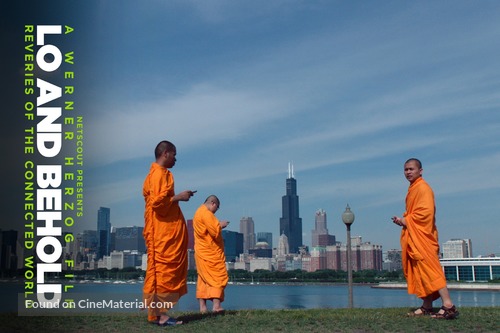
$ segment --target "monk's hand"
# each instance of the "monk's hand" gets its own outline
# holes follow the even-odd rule
[[[398,224],[396,225],[402,226],[404,225],[402,220],[403,219],[396,216],[393,216],[392,219],[393,223]]]
[[[221,221],[220,222],[221,228],[223,228],[223,229],[227,227],[228,226],[230,222],[225,220]]]
[[[189,199],[193,196],[196,191],[194,191],[186,190],[176,195],[176,196],[178,199],[178,201],[189,201]]]

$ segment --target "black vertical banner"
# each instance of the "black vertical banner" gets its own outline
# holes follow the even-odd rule
[[[85,122],[87,115],[80,98],[86,82],[81,79],[80,55],[85,46],[85,29],[83,24],[86,8],[77,2],[59,1],[3,1],[0,6],[1,40],[2,44],[1,89],[2,111],[1,132],[2,161],[0,168],[3,178],[0,199],[2,203],[2,214],[0,218],[0,272],[3,283],[10,283],[2,303],[4,311],[27,314],[34,303],[43,303],[56,309],[63,301],[71,301],[74,288],[75,244],[77,227],[84,223],[85,211],[84,177],[85,173]]]

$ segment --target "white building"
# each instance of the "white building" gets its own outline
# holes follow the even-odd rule
[[[442,253],[443,259],[466,258],[472,258],[472,245],[470,239],[452,239],[442,244]]]
[[[259,269],[272,271],[272,259],[270,258],[254,258],[250,260],[250,272],[254,272],[254,271]]]
[[[280,236],[279,240],[278,249],[278,256],[286,256],[289,252],[289,245],[288,238],[283,232]]]

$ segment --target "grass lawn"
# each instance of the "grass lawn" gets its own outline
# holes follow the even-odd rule
[[[129,333],[138,332],[145,333],[166,330],[173,332],[230,332],[234,333],[255,332],[304,332],[308,333],[319,332],[435,332],[500,332],[500,307],[459,307],[460,315],[457,320],[436,320],[429,317],[407,318],[406,313],[410,310],[406,308],[362,309],[321,309],[299,310],[250,310],[228,311],[221,315],[202,315],[195,313],[188,313],[176,312],[175,316],[186,323],[175,327],[160,327],[147,323],[145,313],[130,314],[59,317],[52,316],[40,317],[19,317],[15,314],[0,314],[0,332],[123,332]]]

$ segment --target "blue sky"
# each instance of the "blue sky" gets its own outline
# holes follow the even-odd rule
[[[424,177],[435,190],[440,241],[456,238],[471,238],[475,255],[499,252],[500,182],[500,61],[500,4],[495,1],[314,1],[151,1],[144,4],[126,0],[118,6],[113,2],[95,2],[88,10],[81,31],[84,41],[78,48],[81,107],[85,115],[85,219],[81,229],[95,228],[98,206],[110,207],[113,226],[143,225],[142,182],[149,169],[155,145],[165,138],[177,145],[177,163],[173,170],[177,190],[199,190],[190,202],[180,204],[188,220],[207,195],[215,193],[223,202],[217,215],[232,222],[228,230],[238,231],[241,216],[253,216],[256,231],[272,232],[276,240],[289,162],[293,163],[298,186],[304,243],[310,245],[315,211],[321,208],[327,212],[329,231],[345,242],[345,228],[340,217],[348,202],[356,216],[351,233],[388,249],[399,248],[399,230],[389,218],[403,213],[407,182],[402,173],[405,159],[418,156],[424,164]]]

